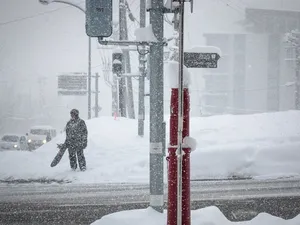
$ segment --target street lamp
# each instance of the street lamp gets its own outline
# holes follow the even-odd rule
[[[91,119],[91,37],[88,37],[88,119]],[[74,7],[75,7],[84,13],[85,13],[85,9],[78,5],[74,4],[74,3],[62,0],[39,0],[40,3],[44,5],[47,5],[54,2],[59,3],[61,3],[73,6]]]

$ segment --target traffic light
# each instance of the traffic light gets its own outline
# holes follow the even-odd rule
[[[122,72],[123,68],[123,53],[121,52],[114,52],[112,55],[112,69],[113,73],[117,74],[119,77]]]
[[[112,0],[86,0],[86,32],[88,36],[93,37],[110,37],[112,34],[113,28],[112,30],[113,9],[113,5]]]

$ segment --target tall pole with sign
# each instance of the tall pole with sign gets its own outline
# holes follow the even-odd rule
[[[120,76],[119,79],[119,112],[121,117],[125,117],[127,116],[126,109],[126,83],[125,78],[124,76]],[[119,0],[119,40],[126,40],[126,35],[125,37],[126,31],[125,29],[126,25],[126,14],[125,1],[123,0]],[[122,62],[122,74],[124,74],[126,70],[125,63],[126,63],[125,60],[126,60],[125,58]]]
[[[107,37],[111,36],[113,31],[112,26],[112,0],[103,1],[95,0],[86,0],[86,34],[90,37],[89,40],[89,52],[91,52],[91,37],[101,37],[99,38]],[[88,86],[88,117],[90,120],[91,116],[91,59],[89,54],[89,62],[88,81],[89,85]],[[98,110],[98,108],[95,109]]]
[[[191,149],[188,143],[184,143],[186,138],[189,136],[189,95],[188,88],[184,86],[184,66],[191,68],[217,68],[217,62],[220,56],[216,53],[212,52],[184,52],[184,8],[185,0],[174,0],[171,2],[177,2],[179,11],[179,57],[178,88],[172,88],[171,101],[170,133],[169,157],[168,176],[168,217],[167,225],[191,225],[190,200],[190,153]],[[193,2],[191,1],[191,11],[193,11]]]
[[[179,15],[180,19],[179,30],[179,63],[178,86],[178,128],[177,147],[178,145],[177,154],[177,225],[181,225],[182,223],[182,162],[183,156],[182,152],[183,118],[183,77],[184,55],[184,0],[180,0],[180,11]]]
[[[164,91],[163,86],[164,79],[163,68],[163,38],[164,11],[163,13],[164,5],[164,0],[151,0],[150,17],[150,23],[152,26],[152,30],[158,42],[153,43],[150,47],[150,118],[150,206],[154,209],[160,212],[163,212],[163,203],[164,205],[163,194],[164,189],[163,182],[163,126],[164,114],[163,110],[164,106],[163,95]]]

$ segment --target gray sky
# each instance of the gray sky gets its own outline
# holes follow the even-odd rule
[[[88,38],[85,33],[85,17],[83,13],[74,7],[69,7],[63,4],[53,3],[47,6],[39,4],[38,0],[1,0],[0,5],[0,79],[14,84],[18,93],[24,93],[31,89],[33,96],[38,98],[40,93],[38,87],[38,77],[42,76],[47,78],[44,92],[46,100],[54,102],[57,101],[56,86],[57,75],[64,72],[87,72],[87,59],[88,53],[87,49],[88,43]],[[73,97],[61,99],[67,101],[58,102],[56,104],[65,104],[67,102],[74,107],[81,108],[86,105],[86,99],[78,98],[82,100],[82,105],[78,100],[74,106],[72,103]],[[100,64],[98,51],[96,47],[96,41],[93,41],[93,67]],[[26,19],[19,18],[33,17]],[[100,71],[100,67],[96,68]]]
[[[19,75],[28,77],[29,76],[49,75],[58,73],[57,71],[67,72],[72,71],[86,71],[87,47],[86,49],[88,39],[85,34],[84,23],[85,23],[84,14],[77,9],[60,4],[54,3],[48,6],[41,5],[37,0],[1,0],[0,13],[0,21],[3,23],[25,17],[31,16],[35,17],[18,21],[11,23],[0,25],[1,67],[2,71],[1,76],[12,76]],[[46,13],[39,16],[36,15]]]

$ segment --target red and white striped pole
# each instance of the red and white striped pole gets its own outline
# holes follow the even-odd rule
[[[170,144],[168,150],[169,154],[168,179],[168,204],[167,225],[191,225],[190,199],[190,154],[191,150],[190,147],[184,144],[184,139],[189,136],[189,118],[190,104],[188,86],[189,79],[186,80],[188,74],[184,74],[184,6],[185,0],[178,0],[179,4],[178,8],[179,10],[179,52],[178,75],[178,81],[177,86],[172,87],[171,100],[170,133]],[[169,74],[173,76],[177,74]]]
[[[177,180],[177,160],[178,136],[177,132],[178,130],[178,88],[172,88],[171,95],[171,104],[170,127],[170,142],[168,150],[169,155],[168,158],[169,163],[168,170],[168,205],[167,224],[170,225],[181,225],[181,224],[177,224],[177,189],[178,185]],[[190,155],[191,149],[183,145],[183,151],[184,153],[182,162],[182,225],[189,225],[191,224],[190,201]],[[188,88],[184,88],[183,91],[183,132],[182,139],[189,136],[190,101],[189,92]]]

